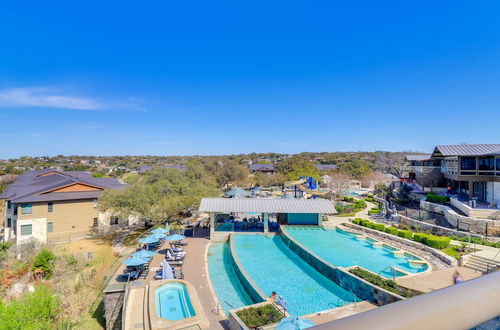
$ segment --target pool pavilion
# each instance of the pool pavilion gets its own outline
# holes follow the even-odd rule
[[[278,199],[256,198],[203,198],[200,204],[199,211],[209,213],[210,217],[210,235],[212,236],[217,231],[229,232],[238,231],[262,232],[266,233],[277,229],[279,225],[312,225],[321,226],[323,215],[333,214],[337,213],[333,205],[329,200],[323,199]]]

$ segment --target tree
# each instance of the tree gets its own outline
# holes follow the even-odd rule
[[[223,188],[231,184],[244,184],[249,175],[249,171],[246,167],[241,165],[235,161],[227,159],[229,160],[219,161],[215,169],[215,176],[219,187]]]
[[[313,177],[315,181],[319,180],[320,176],[319,172],[314,165],[310,160],[302,156],[295,155],[292,157],[287,159],[280,163],[276,167],[278,172],[284,175],[286,180],[296,180],[303,176],[309,177],[309,176]]]
[[[216,187],[215,180],[200,166],[189,163],[185,171],[167,168],[155,168],[138,176],[133,183],[120,190],[109,190],[104,192],[99,201],[100,210],[109,211],[122,217],[136,216],[142,219],[155,223],[159,223],[168,219],[179,217],[183,214],[188,213],[190,207],[199,202],[202,197],[216,196],[220,192]]]

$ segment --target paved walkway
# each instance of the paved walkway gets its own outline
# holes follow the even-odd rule
[[[358,302],[354,307],[354,303],[344,307],[340,307],[333,310],[320,314],[313,314],[303,317],[310,320],[317,325],[321,324],[349,316],[367,311],[377,308],[378,306],[370,302],[366,301]]]
[[[454,268],[449,268],[437,270],[427,273],[421,275],[417,275],[396,279],[396,282],[402,286],[414,289],[425,293],[443,288],[452,285],[452,275],[457,269],[465,281],[481,276],[483,274],[468,268],[462,267],[452,267]]]

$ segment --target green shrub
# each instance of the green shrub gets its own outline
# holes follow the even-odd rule
[[[378,275],[376,275],[370,272],[358,267],[350,269],[349,268],[349,272],[363,279],[372,284],[394,293],[401,295],[405,297],[410,297],[418,294],[418,292],[413,292],[412,290],[398,286],[397,283],[389,279],[385,279]]]
[[[432,193],[428,193],[426,196],[426,199],[428,202],[440,204],[444,204],[447,202],[449,202],[449,197],[445,196],[439,196]]]
[[[351,223],[358,225],[360,224],[360,223],[359,219],[353,219],[352,218]]]
[[[397,233],[398,236],[406,239],[411,239],[413,236],[413,232],[412,232],[408,230],[399,230]]]
[[[374,229],[378,230],[379,231],[385,231],[385,225],[376,223],[375,225],[374,223]]]
[[[32,271],[38,270],[38,269],[43,271],[46,278],[50,278],[53,272],[53,262],[56,258],[53,252],[49,250],[45,249],[42,249],[35,258],[33,262]]]
[[[389,234],[396,235],[398,234],[398,229],[394,227],[386,227],[385,230],[385,232]]]
[[[371,222],[368,220],[364,219],[360,219],[360,222],[359,223],[361,226],[368,227],[368,224]]]
[[[36,287],[34,292],[24,294],[20,299],[11,301],[7,303],[0,300],[0,329],[53,329],[55,319],[59,310],[59,301],[50,290],[41,285]]]
[[[413,240],[417,242],[419,242],[425,244],[426,237],[430,236],[429,235],[425,233],[415,233],[413,237]]]
[[[4,242],[6,243],[0,243],[0,261],[7,259],[8,255],[8,251],[9,249],[12,245],[12,243],[8,242]]]
[[[450,243],[450,238],[445,236],[436,236],[430,235],[425,238],[425,244],[433,248],[438,249],[443,249],[447,247]]]

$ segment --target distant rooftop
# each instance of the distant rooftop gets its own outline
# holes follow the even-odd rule
[[[337,165],[335,164],[315,164],[316,169],[320,171],[335,170],[337,169]]]
[[[425,161],[431,159],[432,154],[420,154],[416,155],[406,155],[405,158],[406,160],[411,161]]]
[[[143,173],[148,171],[152,169],[157,167],[170,168],[180,170],[186,170],[186,167],[182,165],[174,164],[164,164],[166,165],[150,166],[143,166],[138,169],[139,173]]]
[[[252,171],[274,171],[275,169],[275,168],[273,164],[250,164],[249,166],[249,170]]]

